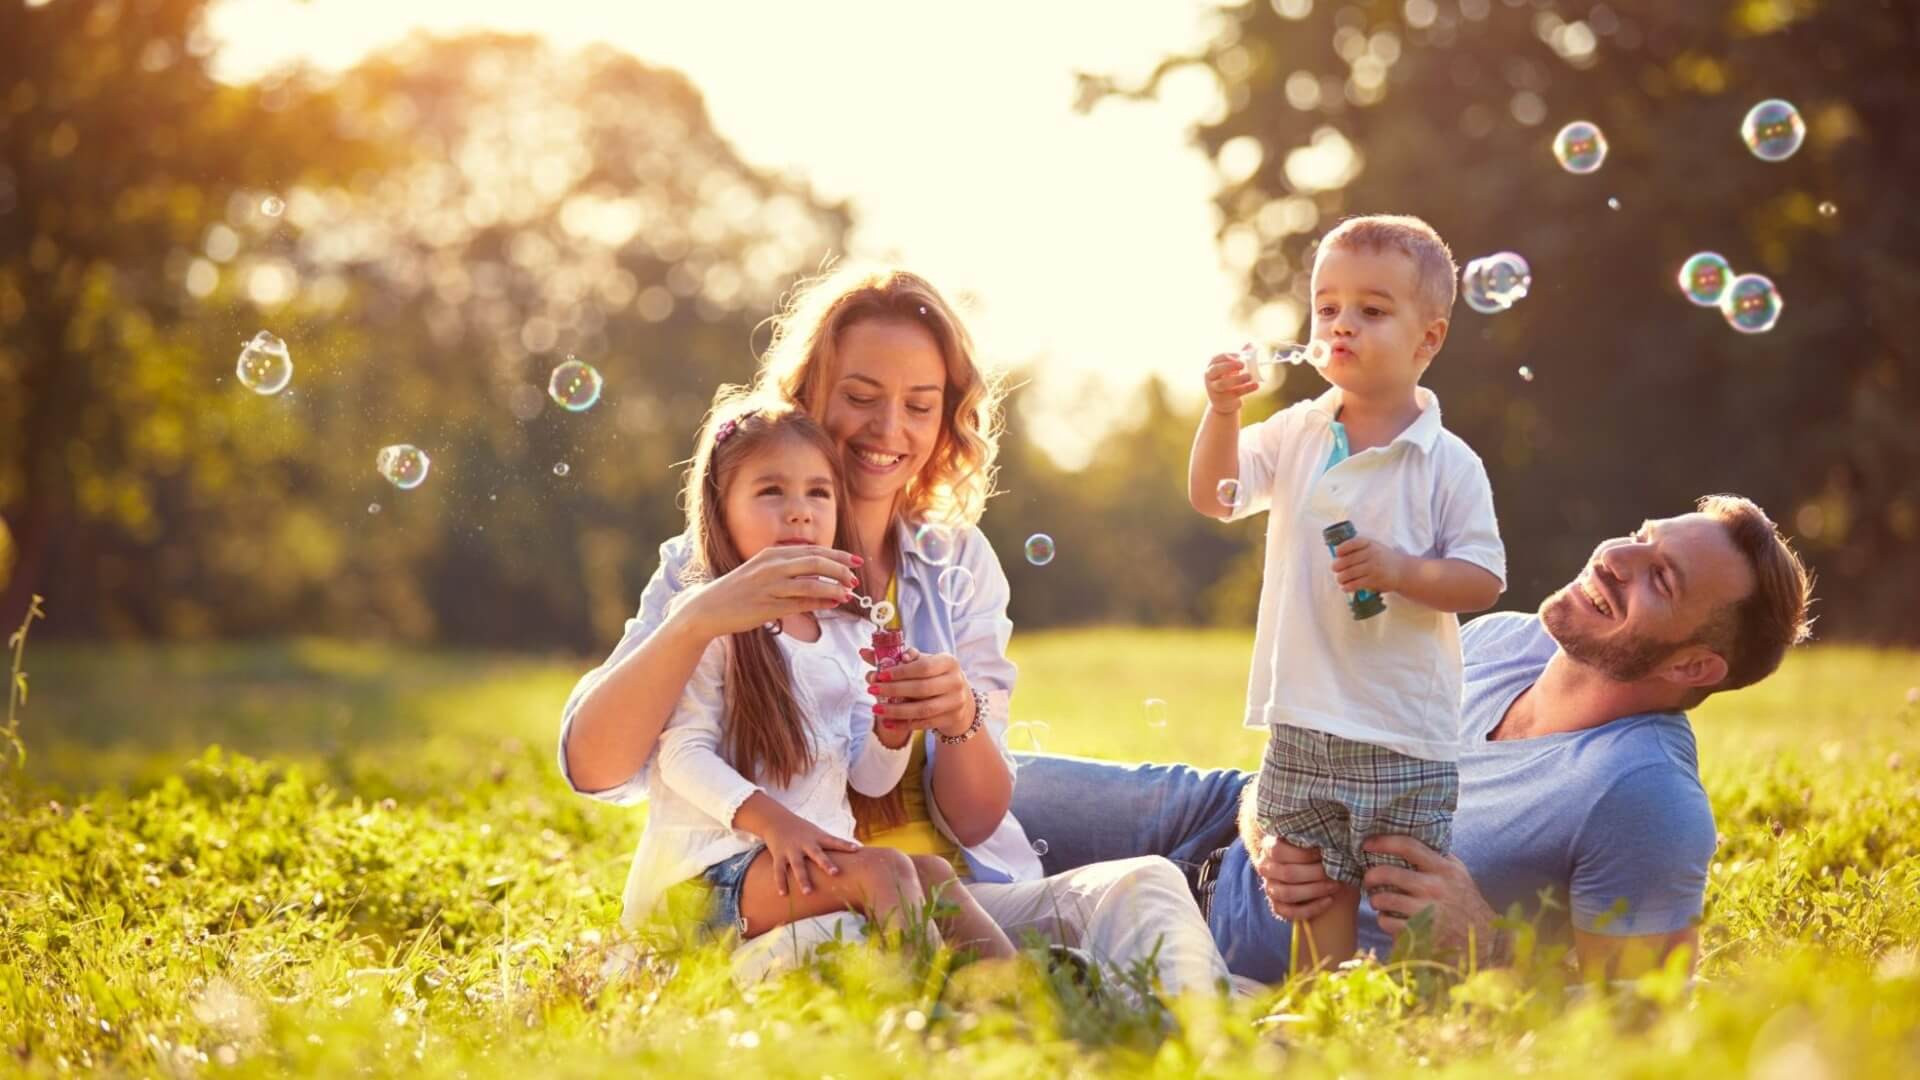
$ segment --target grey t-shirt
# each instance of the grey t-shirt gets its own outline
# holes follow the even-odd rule
[[[1464,685],[1459,806],[1454,820],[1454,849],[1495,911],[1504,914],[1516,901],[1530,918],[1539,912],[1543,888],[1560,907],[1540,917],[1548,936],[1564,936],[1566,924],[1611,936],[1677,932],[1699,920],[1717,829],[1699,777],[1694,737],[1684,713],[1642,713],[1578,732],[1502,741],[1486,739],[1521,692],[1537,680],[1557,647],[1535,615],[1502,612],[1475,619],[1463,628]],[[1359,924],[1360,946],[1385,954],[1392,944],[1364,903]]]

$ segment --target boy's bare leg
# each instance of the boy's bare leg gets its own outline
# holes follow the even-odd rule
[[[938,856],[918,855],[911,857],[923,894],[930,898],[936,895],[958,907],[957,913],[941,922],[941,928],[954,948],[973,948],[982,959],[1007,959],[1017,954],[1008,936],[986,913],[978,902],[957,878],[947,860]]]
[[[1300,971],[1310,971],[1320,967],[1330,970],[1354,956],[1357,946],[1356,925],[1360,891],[1359,887],[1342,883],[1331,896],[1331,906],[1320,915],[1296,927],[1297,933],[1306,935],[1299,948]]]
[[[791,882],[785,896],[779,895],[771,855],[763,849],[750,865],[741,889],[740,910],[746,926],[742,937],[750,939],[768,931],[806,918],[842,911],[856,911],[866,916],[878,932],[893,928],[899,921],[897,914],[903,905],[922,906],[925,901],[913,864],[904,854],[884,847],[872,847],[853,852],[834,852],[829,855],[841,872],[833,875],[811,867],[812,893],[803,893]]]

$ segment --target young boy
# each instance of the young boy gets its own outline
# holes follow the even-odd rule
[[[1269,510],[1265,564],[1245,724],[1268,729],[1269,738],[1255,792],[1257,818],[1266,834],[1321,851],[1328,876],[1342,885],[1332,908],[1308,924],[1310,954],[1318,963],[1337,964],[1352,955],[1362,874],[1369,867],[1398,860],[1361,849],[1369,835],[1406,833],[1444,854],[1456,800],[1462,665],[1456,613],[1488,609],[1504,589],[1505,565],[1487,474],[1475,452],[1442,426],[1439,403],[1418,381],[1445,341],[1456,288],[1453,258],[1441,237],[1418,217],[1369,216],[1345,220],[1320,241],[1312,276],[1312,351],[1331,390],[1240,431],[1241,398],[1259,388],[1241,353],[1216,355],[1205,370],[1208,399],[1190,456],[1189,497],[1197,511],[1226,520]],[[1385,598],[1385,611],[1357,620],[1346,596],[1363,589]],[[1358,531],[1330,555],[1321,530],[1344,520]]]

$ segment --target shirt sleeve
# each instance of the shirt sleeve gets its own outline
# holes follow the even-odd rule
[[[1711,809],[1698,781],[1670,763],[1640,765],[1616,780],[1594,805],[1576,838],[1570,889],[1572,924],[1581,930],[1611,937],[1674,933],[1696,923],[1702,914],[1707,877],[1717,841]]]
[[[558,743],[559,770],[569,787],[577,793],[616,804],[635,804],[646,800],[652,759],[626,780],[607,789],[592,791],[583,790],[571,777],[566,749],[571,726],[581,703],[617,665],[637,650],[664,622],[673,600],[685,590],[679,572],[685,561],[685,542],[683,537],[676,537],[661,545],[659,564],[644,590],[636,614],[627,621],[620,641],[606,660],[579,680],[564,705]]]
[[[869,706],[856,710],[856,723],[861,725],[860,733],[853,742],[849,774],[849,785],[864,796],[877,797],[886,795],[898,785],[905,772],[910,756],[911,738],[898,749],[889,748],[880,741],[873,729],[871,710]],[[919,737],[917,732],[911,737]]]
[[[1441,485],[1436,516],[1436,543],[1438,557],[1461,560],[1485,569],[1497,578],[1503,592],[1507,585],[1506,557],[1497,522],[1490,482],[1481,459],[1462,444],[1465,459],[1456,465]]]
[[[958,564],[968,568],[974,579],[973,593],[952,617],[953,651],[971,688],[987,694],[985,725],[1011,771],[1015,766],[1006,741],[1012,691],[1017,677],[1017,667],[1006,655],[1014,624],[1006,613],[1010,598],[1010,586],[994,550],[984,535],[975,527],[968,531]]]
[[[727,640],[722,637],[709,644],[661,736],[656,752],[658,780],[719,823],[730,828],[736,811],[758,788],[727,763],[718,751],[725,718],[724,684]]]
[[[1288,431],[1295,426],[1294,408],[1289,408],[1241,429],[1238,434],[1238,481],[1240,485],[1241,504],[1233,509],[1226,520],[1237,521],[1270,508],[1275,481],[1278,470],[1281,445]]]

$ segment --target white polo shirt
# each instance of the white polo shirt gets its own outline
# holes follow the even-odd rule
[[[1245,722],[1249,728],[1285,724],[1381,746],[1409,756],[1438,761],[1456,761],[1462,692],[1462,666],[1458,618],[1390,592],[1384,614],[1356,622],[1333,574],[1322,528],[1350,519],[1361,537],[1389,543],[1412,556],[1459,559],[1488,570],[1506,587],[1506,567],[1488,478],[1479,457],[1460,438],[1443,428],[1438,398],[1425,388],[1416,388],[1420,416],[1387,446],[1366,449],[1327,469],[1342,392],[1335,387],[1316,399],[1302,402],[1239,432],[1239,478],[1247,501],[1232,517],[1269,511],[1265,563]]]

